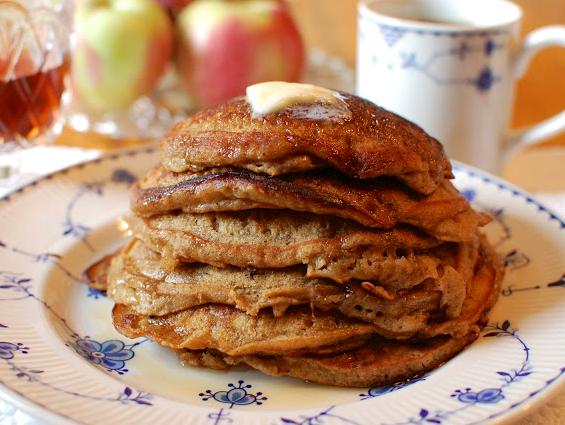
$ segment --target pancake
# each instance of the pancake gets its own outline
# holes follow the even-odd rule
[[[113,253],[105,256],[104,257],[88,267],[84,274],[89,286],[97,290],[106,291],[108,282],[108,274],[111,263],[114,257],[115,257],[119,254],[119,250]]]
[[[370,343],[357,349],[328,355],[294,356],[248,356],[232,357],[213,350],[192,351],[188,350],[178,351],[178,357],[183,365],[224,370],[236,365],[247,365],[271,376],[292,376],[314,383],[337,386],[352,387],[372,387],[388,385],[409,379],[433,369],[446,362],[478,337],[478,329],[473,329],[470,333],[460,338],[446,337],[437,337],[431,340],[416,342],[401,342],[374,338]]]
[[[345,119],[313,119],[306,109],[316,112],[322,117],[328,117],[323,104],[292,107],[278,113],[254,118],[246,98],[237,98],[199,112],[173,127],[161,143],[162,160],[165,167],[174,172],[197,171],[220,166],[233,166],[274,175],[325,167],[332,167],[353,178],[365,179],[383,176],[394,176],[418,192],[429,194],[437,188],[443,179],[452,177],[451,168],[440,143],[414,124],[361,98],[341,92],[350,116]]]
[[[483,236],[481,242],[479,256],[472,281],[467,288],[467,294],[459,315],[453,319],[429,323],[418,335],[424,338],[435,337],[433,336],[448,334],[458,337],[466,334],[473,325],[479,321],[486,311],[489,311],[496,302],[500,292],[500,287],[504,274],[504,268],[500,259],[493,249]]]
[[[357,96],[304,86],[277,83],[249,88],[254,112],[245,98],[237,98],[201,111],[174,127],[161,142],[161,162],[130,188],[131,238],[124,248],[92,265],[85,274],[94,288],[105,290],[115,303],[112,313],[114,328],[127,338],[144,337],[176,352],[183,364],[222,370],[243,364],[273,376],[291,376],[323,384],[364,387],[388,384],[416,376],[442,364],[476,338],[499,294],[503,270],[500,260],[478,229],[490,220],[486,214],[475,212],[450,181],[454,176],[441,144],[416,125]]]
[[[153,250],[161,253],[165,262],[162,267],[174,266],[179,262],[200,262],[220,267],[231,265],[239,267],[272,268],[286,267],[299,264],[307,265],[306,276],[327,278],[343,284],[351,279],[376,280],[388,289],[409,288],[429,278],[437,278],[440,265],[444,261],[462,274],[463,280],[468,283],[472,275],[478,248],[476,237],[470,242],[458,244],[443,243],[406,227],[385,231],[364,228],[354,223],[323,216],[301,215],[292,212],[259,210],[250,212],[164,215],[141,220],[133,219],[130,224],[134,234]]]
[[[363,387],[381,386],[408,379],[437,367],[451,358],[478,337],[480,329],[487,321],[486,315],[498,298],[503,271],[501,263],[488,245],[482,245],[482,258],[473,282],[474,291],[467,301],[460,319],[467,322],[466,330],[452,336],[437,336],[421,341],[397,341],[374,339],[369,343],[357,349],[330,355],[286,356],[251,356],[231,357],[219,352],[206,350],[198,352],[179,351],[179,358],[183,364],[218,369],[225,369],[238,364],[245,364],[271,376],[292,376],[316,383],[328,385]],[[444,326],[452,326],[455,322],[447,321]]]
[[[131,209],[136,214],[144,217],[179,210],[192,213],[204,213],[214,211],[233,211],[259,208],[276,209],[286,209],[334,216],[355,221],[367,227],[389,229],[399,224],[409,224],[421,229],[438,239],[448,241],[469,241],[479,225],[485,224],[485,217],[472,210],[466,199],[445,179],[433,194],[426,196],[405,189],[391,180],[363,181],[345,180],[327,172],[272,177],[250,172],[230,169],[214,170],[202,173],[177,174],[168,172],[159,165],[141,181],[133,185],[130,191]]]
[[[282,317],[276,317],[270,312],[261,312],[255,317],[232,307],[214,304],[204,305],[166,316],[158,317],[138,315],[131,308],[121,304],[115,304],[113,311],[113,320],[115,328],[122,334],[130,338],[145,336],[161,345],[176,349],[215,349],[232,356],[255,354],[280,355],[297,355],[305,353],[330,352],[342,351],[344,347],[360,346],[366,342],[366,338],[375,332],[374,326],[345,318],[338,314],[330,314],[312,311],[308,308],[290,308]]]
[[[488,246],[484,246],[472,287],[476,289],[465,308],[465,317],[470,320],[465,332],[454,336],[437,336],[422,340],[396,341],[372,337],[369,342],[358,348],[345,350],[331,354],[321,353],[294,356],[290,355],[279,356],[253,355],[231,356],[214,349],[188,350],[184,349],[178,351],[179,358],[183,364],[192,366],[225,369],[237,365],[244,364],[272,376],[292,376],[316,383],[329,385],[363,387],[385,385],[407,379],[437,367],[452,357],[478,337],[480,329],[486,322],[486,315],[498,297],[502,275],[501,265]]]
[[[364,290],[360,282],[352,282],[347,285],[338,285],[327,280],[306,278],[301,266],[280,270],[220,268],[199,264],[183,264],[170,271],[163,270],[160,266],[160,256],[148,249],[139,241],[132,241],[113,262],[109,275],[108,294],[116,303],[126,305],[140,315],[163,316],[197,306],[211,303],[233,306],[249,315],[257,316],[262,309],[272,309],[274,317],[281,317],[290,306],[305,305],[320,311],[338,311],[347,317],[374,324],[377,332],[390,338],[407,338],[423,330],[431,316],[443,313],[449,318],[459,315],[465,294],[465,284],[460,277],[444,274],[443,278],[455,279],[456,285],[444,284],[441,278],[438,283],[430,279],[410,290],[386,291],[383,297]]]
[[[383,333],[377,326],[346,318],[335,312],[327,313],[304,307],[291,307],[278,317],[268,311],[260,311],[255,317],[230,306],[215,304],[207,304],[159,317],[138,314],[132,307],[117,303],[113,312],[114,325],[119,332],[130,338],[145,336],[162,345],[176,349],[204,350],[209,349],[217,350],[230,356],[255,355],[298,355],[305,353],[338,352],[341,347],[364,343],[366,338]],[[500,262],[487,247],[483,247],[474,276],[463,304],[461,314],[456,318],[440,321],[431,321],[414,335],[402,335],[419,339],[426,339],[449,334],[455,338],[463,338],[468,334],[478,332],[480,320],[497,299],[502,275]]]
[[[393,288],[406,288],[420,283],[427,278],[437,278],[440,260],[424,250],[440,245],[439,241],[408,229],[395,229],[388,232],[363,228],[354,223],[321,216],[303,215],[281,211],[254,211],[252,212],[164,215],[141,220],[131,219],[131,228],[134,234],[152,249],[163,254],[166,268],[168,263],[174,265],[179,262],[200,262],[220,267],[231,265],[239,267],[279,268],[302,264],[307,265],[307,277],[325,277],[341,283],[354,279],[371,280],[377,279],[383,285]]]

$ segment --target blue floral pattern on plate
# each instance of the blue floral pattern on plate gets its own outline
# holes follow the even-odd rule
[[[0,342],[0,359],[7,360],[14,358],[14,354],[19,351],[23,354],[27,354],[28,348],[23,346],[23,344],[21,343],[14,344],[9,342]]]
[[[106,297],[106,293],[105,292],[95,288],[89,287],[87,289],[87,297],[89,297],[96,300],[101,298],[105,298]]]
[[[228,404],[230,409],[231,408],[237,405],[252,405],[250,404],[262,405],[267,399],[261,391],[254,394],[248,391],[253,387],[249,384],[246,384],[244,380],[239,380],[237,385],[231,383],[227,384],[228,390],[222,390],[214,392],[209,389],[202,393],[199,393],[199,397],[204,401],[212,399],[220,403]]]
[[[119,373],[128,372],[125,368],[125,362],[133,358],[135,354],[131,347],[118,340],[111,340],[100,343],[86,337],[83,339],[78,339],[73,345],[77,353],[92,363],[99,365],[111,371],[115,371]]]
[[[127,343],[114,337],[86,336],[79,335],[56,304],[46,303],[42,296],[38,270],[56,270],[59,277],[75,284],[83,283],[83,277],[66,262],[65,253],[48,245],[22,244],[10,236],[10,232],[3,232],[0,241],[0,256],[10,259],[4,264],[17,264],[13,269],[0,271],[0,308],[40,310],[54,319],[68,336],[67,343],[71,350],[96,367],[87,372],[99,381],[108,382],[108,389],[90,390],[91,384],[72,390],[63,382],[53,380],[51,369],[43,364],[41,354],[29,340],[20,337],[19,324],[10,314],[0,315],[0,384],[27,398],[29,392],[60,395],[60,400],[85,400],[85,406],[93,405],[99,412],[109,411],[124,414],[120,409],[129,409],[126,414],[137,415],[141,423],[156,415],[165,415],[178,410],[185,423],[194,420],[212,424],[243,423],[254,412],[264,414],[268,423],[299,424],[365,424],[360,413],[368,411],[371,415],[397,397],[411,397],[433,391],[441,370],[409,382],[378,388],[351,391],[351,401],[363,399],[353,404],[334,403],[314,409],[304,409],[275,414],[273,410],[280,395],[275,384],[265,387],[264,377],[258,384],[248,375],[224,380],[211,372],[208,385],[199,387],[193,392],[191,401],[206,406],[194,411],[189,404],[180,403],[136,389],[128,383],[109,379],[108,373],[120,380],[130,378],[137,370],[137,349],[144,350],[143,341]],[[481,420],[493,419],[515,410],[555,385],[564,374],[565,365],[539,368],[539,360],[544,354],[543,350],[531,342],[532,332],[519,330],[521,322],[509,314],[506,320],[495,321],[485,328],[483,337],[477,343],[477,349],[486,342],[502,347],[512,361],[487,366],[479,365],[483,380],[479,385],[471,378],[455,383],[444,391],[442,403],[416,401],[410,409],[398,413],[398,418],[382,424],[445,424],[461,419],[460,412]],[[531,197],[504,183],[471,169],[454,167],[457,174],[464,176],[463,194],[479,207],[492,213],[497,236],[496,247],[503,256],[509,276],[521,276],[540,260],[529,246],[516,243],[514,212],[518,205],[532,207],[533,213],[556,232],[565,228],[565,223]],[[102,202],[117,188],[123,191],[140,171],[134,167],[130,172],[125,159],[147,154],[145,163],[150,164],[148,149],[144,149],[113,155],[51,176],[10,196],[0,204],[10,205],[28,191],[39,189],[68,173],[102,167],[106,173],[85,173],[86,177],[73,176],[73,191],[68,198],[70,204],[87,184],[97,183],[102,193],[84,192],[70,209],[71,222],[90,229],[86,234],[64,236],[64,240],[76,239],[83,252],[90,251],[82,238],[86,237],[92,248],[96,250],[95,226],[83,219],[81,211],[91,198]],[[557,295],[565,285],[564,269],[540,282],[511,278],[503,288],[516,301],[524,291],[533,297],[550,292]],[[84,289],[79,292],[86,299],[99,299],[87,305],[95,307],[109,302],[102,294]],[[485,39],[484,54],[493,54],[497,49]],[[470,40],[457,54],[465,56],[474,43]],[[53,229],[59,233],[59,225],[65,222],[65,209]],[[56,410],[61,417],[68,414],[62,402]],[[485,198],[484,191],[497,192],[497,198]],[[254,391],[255,386],[268,393],[268,398],[261,392]],[[554,323],[546,323],[548,328],[554,327]],[[200,388],[210,388],[199,393]],[[501,318],[500,311],[494,317]]]
[[[392,392],[397,391],[406,387],[425,380],[426,379],[425,375],[420,377],[415,377],[411,379],[393,384],[387,386],[373,387],[368,390],[366,394],[364,393],[359,394],[360,400],[365,400],[371,398],[378,397]]]

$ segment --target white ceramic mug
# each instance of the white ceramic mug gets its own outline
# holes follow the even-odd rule
[[[565,26],[549,26],[532,31],[522,43],[517,43],[522,12],[518,6],[506,0],[366,0],[359,3],[358,14],[357,93],[362,96],[414,122],[443,143],[449,156],[496,173],[506,155],[516,149],[559,133],[565,129],[565,110],[549,119],[525,129],[507,131],[513,102],[514,80],[522,76],[532,56],[542,48],[552,45],[565,46]]]

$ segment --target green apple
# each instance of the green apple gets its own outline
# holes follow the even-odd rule
[[[176,22],[178,49],[176,61],[181,79],[190,92],[203,105],[214,104],[235,96],[243,95],[247,86],[260,82],[273,80],[284,81],[296,81],[300,79],[304,63],[304,50],[301,37],[284,1],[278,0],[248,0],[236,1],[206,0],[195,0],[187,5],[177,17]]]
[[[96,111],[109,111],[126,107],[137,98],[151,91],[164,71],[172,53],[172,25],[165,11],[153,0],[82,0],[78,5],[75,21],[76,35],[76,45],[72,66],[73,93],[81,104]]]

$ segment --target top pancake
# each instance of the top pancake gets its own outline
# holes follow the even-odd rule
[[[233,166],[271,175],[305,171],[317,168],[332,167],[351,177],[363,179],[381,176],[394,176],[418,192],[428,194],[434,191],[443,179],[452,177],[450,164],[440,143],[414,124],[361,98],[345,93],[340,93],[351,115],[344,119],[313,119],[303,112],[305,108],[316,108],[323,111],[323,104],[301,105],[260,117],[253,116],[250,106],[244,97],[237,98],[201,111],[174,127],[161,143],[162,161],[165,167],[173,172],[200,171],[213,167]]]

